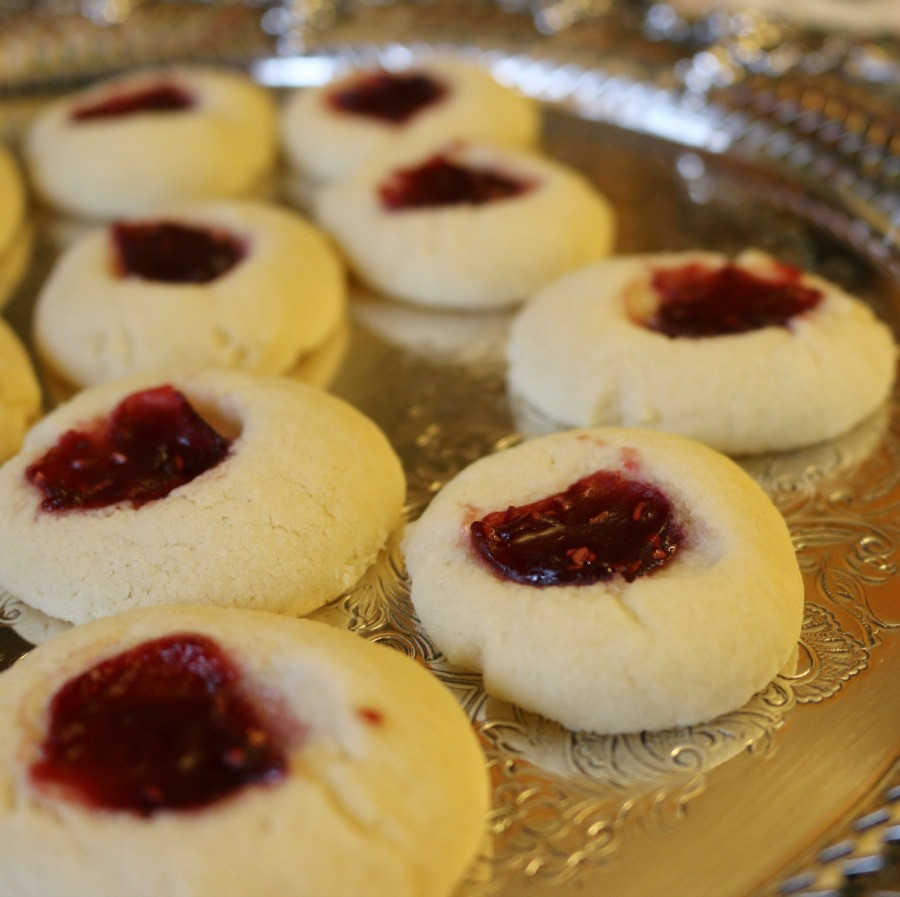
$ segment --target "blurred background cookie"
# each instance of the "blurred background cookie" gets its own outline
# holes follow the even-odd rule
[[[38,418],[41,408],[41,391],[33,366],[24,346],[12,329],[4,320],[0,318],[0,461],[5,460],[19,450],[23,438],[28,426]]]
[[[26,269],[30,259],[32,238],[26,219],[27,204],[24,184],[17,164],[9,150],[0,143],[0,307],[5,305]]]
[[[25,137],[23,151],[30,177],[38,194],[54,207],[79,216],[104,218],[141,213],[179,202],[246,195],[255,188],[274,163],[276,148],[276,110],[272,96],[245,75],[224,69],[182,66],[140,71],[113,78],[56,101],[38,115]]]
[[[497,308],[518,303],[549,281],[572,268],[610,254],[614,242],[615,218],[611,205],[580,173],[539,154],[481,143],[455,142],[437,147],[417,145],[366,164],[353,175],[323,188],[316,201],[315,217],[333,235],[356,274],[371,287],[409,302],[448,308]]]
[[[395,150],[410,141],[437,143],[450,139],[469,138],[529,147],[538,141],[540,125],[539,106],[531,99],[498,83],[486,70],[457,59],[432,57],[402,69],[363,69],[325,86],[299,90],[290,95],[281,110],[281,139],[288,159],[293,168],[313,182],[322,183],[345,177],[374,155]]]

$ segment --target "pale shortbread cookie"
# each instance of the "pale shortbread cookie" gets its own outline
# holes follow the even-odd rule
[[[21,452],[0,469],[0,541],[5,546],[0,559],[0,588],[46,614],[78,623],[148,603],[198,603],[239,606],[302,615],[341,595],[371,566],[389,533],[399,523],[405,488],[402,466],[382,433],[369,419],[337,398],[287,378],[255,378],[241,372],[145,375],[93,387],[56,409],[29,432]],[[173,384],[208,422],[233,441],[229,454],[217,465],[164,497],[135,508],[127,501],[106,508],[55,512],[41,510],[42,493],[25,479],[25,469],[55,445],[62,434],[104,418],[126,395],[164,383]]]
[[[236,609],[176,607],[141,609],[78,627],[32,651],[0,677],[0,796],[0,892],[7,897],[160,897],[165,894],[196,897],[443,897],[452,892],[479,848],[486,828],[488,785],[483,755],[467,718],[446,688],[405,655],[319,623]],[[122,810],[97,810],[43,789],[28,775],[48,726],[48,702],[68,680],[137,645],[178,632],[209,637],[239,666],[246,696],[283,729],[288,767],[280,782],[247,786],[208,806],[187,810],[159,810],[148,818]]]
[[[348,178],[323,188],[317,200],[315,217],[333,234],[359,278],[390,296],[425,305],[452,308],[492,308],[513,305],[570,269],[607,255],[612,249],[615,228],[614,213],[609,203],[580,173],[538,154],[485,144],[455,143],[438,147],[421,145],[369,162]],[[531,187],[524,192],[480,204],[464,202],[445,205],[395,209],[384,207],[378,191],[400,172],[419,167],[438,157],[474,170],[498,174]]]
[[[200,67],[182,66],[143,71],[114,78],[56,101],[37,116],[23,143],[25,160],[37,192],[52,205],[76,215],[98,217],[138,214],[180,202],[243,195],[251,191],[275,163],[277,122],[274,100],[266,91],[241,73]],[[187,108],[75,120],[72,113],[120,97],[134,95],[161,86],[173,86],[192,98],[194,104]]]
[[[768,497],[734,462],[699,443],[672,434],[612,427],[551,434],[477,461],[444,486],[421,517],[407,529],[404,546],[414,607],[430,637],[451,663],[483,672],[485,690],[576,729],[622,732],[698,723],[739,707],[774,677],[791,655],[800,633],[803,610],[803,586],[787,527]],[[528,504],[560,492],[600,469],[615,471],[661,490],[671,505],[684,539],[668,565],[627,583],[620,575],[594,584],[531,586],[500,578],[472,548],[468,526],[486,514]]]
[[[29,425],[39,416],[41,407],[41,391],[33,366],[23,345],[12,329],[4,320],[0,318],[0,461],[5,460],[19,450],[25,433]]]
[[[110,227],[96,230],[73,243],[60,257],[38,296],[34,316],[34,340],[40,356],[61,378],[82,387],[150,369],[216,367],[239,368],[262,374],[284,373],[303,355],[321,345],[337,328],[345,312],[346,288],[341,262],[324,235],[296,213],[261,203],[233,200],[196,204],[148,218],[132,219],[125,223],[174,224],[222,234],[244,246],[246,254],[229,270],[207,283],[179,283],[156,281],[117,272],[118,258]]]
[[[29,230],[26,224],[26,202],[24,186],[16,163],[8,150],[0,143],[0,308],[8,301],[13,290],[24,272],[30,257],[31,241]]]
[[[698,338],[671,338],[641,325],[631,315],[652,300],[651,272],[697,263],[717,268],[728,261],[722,254],[691,252],[608,259],[567,275],[538,293],[521,311],[512,325],[508,348],[510,392],[562,426],[625,425],[679,432],[732,455],[788,449],[829,439],[866,417],[886,399],[895,375],[895,345],[889,329],[863,304],[827,281],[810,274],[800,274],[800,283],[823,293],[818,306],[791,320],[788,326],[771,326],[739,334]],[[764,277],[778,270],[774,260],[759,251],[746,251],[734,263]]]
[[[362,69],[333,84],[295,91],[284,104],[281,115],[281,136],[287,157],[293,166],[314,182],[325,182],[343,178],[373,156],[395,149],[411,141],[434,143],[457,138],[470,138],[523,147],[532,146],[537,142],[540,125],[539,109],[534,101],[500,84],[485,70],[473,64],[448,58],[422,60],[402,70],[385,70],[386,74],[422,75],[445,90],[441,98],[424,107],[403,122],[391,122],[377,117],[335,109],[329,99],[338,93],[379,75],[382,70]]]

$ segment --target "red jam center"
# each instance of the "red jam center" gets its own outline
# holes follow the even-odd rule
[[[41,756],[30,769],[33,782],[59,787],[66,796],[97,808],[128,811],[145,817],[161,809],[177,810],[204,807],[248,785],[273,783],[282,779],[288,766],[284,750],[273,732],[241,690],[241,672],[217,644],[204,635],[184,633],[148,641],[104,661],[67,682],[52,698],[47,733],[41,745]]]
[[[365,75],[349,84],[330,93],[327,98],[330,105],[335,110],[378,119],[394,124],[402,124],[408,121],[421,110],[441,100],[447,92],[445,86],[432,78],[420,73],[399,73],[376,72]]]
[[[245,244],[227,232],[170,222],[115,223],[110,229],[115,255],[115,267],[119,276],[130,276],[149,281],[171,283],[206,284],[220,277],[240,262],[246,254]]]
[[[524,506],[493,512],[471,524],[470,535],[475,549],[499,576],[516,582],[538,586],[561,585],[585,585],[620,575],[628,582],[659,569],[671,560],[682,538],[668,501],[656,488],[610,471],[599,471],[573,484],[565,491]]]
[[[659,306],[653,315],[645,322],[645,326],[671,337],[704,337],[742,333],[770,326],[787,327],[792,319],[816,307],[822,299],[822,292],[802,284],[800,270],[780,264],[776,278],[762,278],[734,264],[713,268],[700,264],[689,264],[681,267],[657,270],[653,276],[652,285],[659,299]]]
[[[70,117],[76,121],[121,117],[137,113],[182,111],[191,108],[195,101],[193,95],[183,88],[170,83],[161,83],[139,90],[114,94],[99,102],[75,108]]]
[[[533,184],[491,170],[468,167],[451,160],[443,154],[437,154],[419,166],[394,171],[379,187],[379,194],[383,207],[393,210],[434,207],[463,204],[479,205],[520,195],[530,190]]]
[[[231,444],[200,417],[181,393],[166,385],[132,394],[124,399],[107,418],[84,430],[70,430],[62,435],[55,446],[26,469],[25,478],[43,493],[42,509],[50,511],[99,508],[127,500],[136,508],[152,500],[166,496],[175,488],[189,482],[224,459]]]

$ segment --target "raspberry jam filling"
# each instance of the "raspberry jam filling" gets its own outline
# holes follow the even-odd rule
[[[195,97],[184,88],[168,83],[160,83],[138,90],[116,93],[99,102],[78,107],[71,114],[72,120],[77,121],[122,117],[137,113],[182,111],[194,107]]]
[[[447,88],[435,79],[420,73],[399,73],[376,72],[367,74],[328,94],[328,103],[335,110],[382,120],[394,124],[403,124],[411,119],[421,110],[440,101],[447,92]]]
[[[281,740],[242,690],[240,670],[215,641],[200,634],[182,633],[151,640],[105,660],[64,684],[51,699],[47,731],[29,775],[36,784],[59,788],[66,797],[99,809],[122,810],[146,817],[160,810],[179,810],[205,807],[244,787],[279,782],[287,771],[287,760]]]
[[[196,413],[183,394],[167,384],[132,394],[120,402],[108,417],[85,429],[67,431],[48,452],[25,470],[25,478],[43,493],[42,509],[49,511],[101,508],[128,500],[135,508],[166,495],[221,462],[228,453],[231,444]]]
[[[599,471],[576,482],[564,491],[527,505],[490,513],[470,525],[470,538],[475,549],[497,575],[515,582],[539,586],[562,585],[584,585],[620,576],[628,582],[658,570],[672,559],[682,539],[682,533],[674,520],[672,508],[666,497],[654,487],[611,471]]]
[[[114,223],[111,229],[115,271],[119,277],[135,277],[148,281],[168,283],[204,284],[214,281],[239,263],[247,254],[247,246],[227,231],[197,227],[173,222],[159,221],[155,222]]]
[[[770,326],[787,327],[794,318],[815,308],[823,298],[821,291],[806,286],[801,282],[802,272],[788,265],[779,265],[776,276],[766,279],[732,263],[716,268],[697,263],[674,268],[659,269],[653,273],[652,286],[658,298],[658,309],[643,323],[646,327],[671,337],[704,337],[742,333]]]
[[[419,166],[395,170],[378,188],[382,206],[390,210],[400,210],[464,204],[480,205],[524,194],[533,187],[532,183],[491,170],[469,167],[453,161],[443,154],[437,154]]]

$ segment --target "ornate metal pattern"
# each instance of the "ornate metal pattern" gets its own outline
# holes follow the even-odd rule
[[[900,277],[897,107],[888,90],[894,57],[856,38],[827,41],[758,16],[687,21],[662,5],[613,3],[608,15],[568,27],[575,19],[610,5],[545,2],[512,5],[529,13],[517,17],[491,4],[477,4],[478,29],[472,29],[471,5],[449,1],[428,6],[397,4],[375,10],[360,4],[318,37],[321,54],[372,61],[448,43],[492,67],[501,79],[580,116],[675,140],[687,151],[671,160],[701,231],[705,208],[718,206],[744,210],[753,193],[755,229],[777,236],[779,248],[823,267],[807,231],[811,224],[831,234],[879,271]],[[579,888],[617,860],[631,838],[676,834],[692,804],[706,796],[713,772],[741,755],[759,765],[776,756],[794,715],[846,698],[898,638],[897,554],[900,543],[900,421],[896,396],[890,408],[837,441],[801,452],[746,461],[789,521],[810,595],[796,671],[781,677],[743,708],[705,725],[659,733],[604,737],[570,731],[484,694],[478,675],[449,668],[414,617],[397,541],[357,589],[319,614],[328,621],[405,652],[433,669],[466,708],[484,745],[494,785],[493,844],[463,889],[466,895],[490,895],[523,881],[561,893]],[[0,64],[6,89],[78,79],[127,64],[190,55],[205,59],[252,61],[277,49],[273,39],[312,24],[308,19],[278,17],[283,5],[190,7],[144,3],[129,18],[130,29],[103,29],[82,19],[33,21],[10,14],[0,34]],[[391,359],[391,401],[370,409],[404,458],[409,480],[408,515],[414,519],[438,488],[467,463],[520,438],[503,384],[502,367],[488,358],[473,364],[431,364],[409,351],[376,345],[374,371]],[[893,767],[863,807],[854,806],[827,841],[794,862],[799,875],[760,887],[758,895],[825,891],[857,863],[884,861],[897,834],[900,768]],[[8,596],[0,601],[0,669],[29,647],[11,635],[16,605]],[[891,298],[870,290],[887,318],[897,321]],[[536,40],[531,15],[542,15],[548,37]],[[741,175],[744,193],[732,196],[734,172]]]

